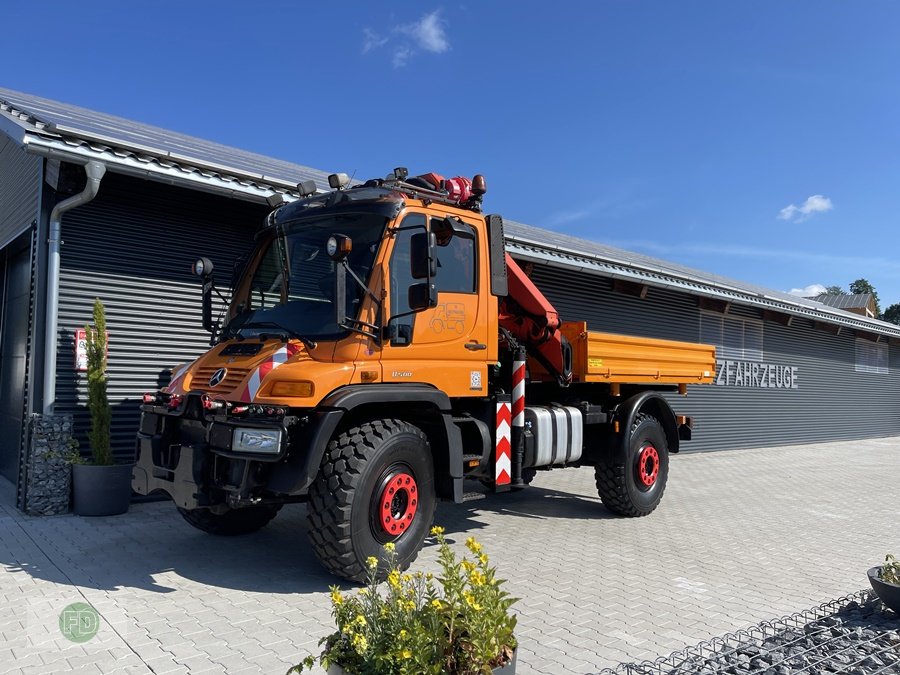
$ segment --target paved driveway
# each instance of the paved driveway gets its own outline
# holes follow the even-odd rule
[[[658,511],[643,520],[611,517],[598,502],[590,468],[540,473],[529,491],[439,508],[436,519],[459,546],[471,534],[482,542],[519,601],[519,673],[587,673],[621,662],[661,655],[714,635],[809,607],[867,586],[864,571],[890,551],[899,554],[900,437],[865,441],[688,455],[673,458],[668,490]],[[135,504],[127,515],[109,518],[27,518],[5,505],[0,511],[0,672],[54,673],[69,669],[81,673],[282,672],[311,650],[331,628],[327,588],[336,581],[321,570],[305,544],[305,506],[289,505],[265,531],[230,540],[205,535],[185,524],[170,503]],[[74,602],[89,602],[103,616],[98,634],[86,643],[72,643],[60,633],[59,612]],[[413,569],[436,570],[435,548],[429,546],[420,556]]]

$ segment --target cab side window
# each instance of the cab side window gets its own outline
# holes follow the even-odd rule
[[[395,234],[395,240],[390,262],[390,304],[392,317],[409,312],[408,295],[410,286],[421,281],[412,278],[410,268],[411,237],[418,232],[424,232],[425,216],[421,214],[411,214],[404,219],[401,224],[402,230]],[[409,314],[391,322],[391,333],[396,343],[407,343],[411,341],[412,329],[415,318],[415,314]]]
[[[437,260],[437,275],[435,279],[435,285],[438,292],[463,293],[476,293],[476,234],[473,228],[465,226],[472,234],[471,238],[459,236],[454,236],[447,241],[438,241],[436,250]]]

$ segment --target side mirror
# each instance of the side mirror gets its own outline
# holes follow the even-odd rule
[[[212,275],[213,269],[213,263],[207,258],[201,256],[194,264],[192,268],[193,273],[200,277],[203,283],[202,290],[202,304],[201,311],[202,325],[204,329],[211,333],[215,332],[215,328],[212,318],[212,292],[214,287],[214,283]]]
[[[412,278],[429,280],[437,275],[437,259],[435,255],[435,236],[433,232],[420,232],[410,236],[410,270]]]
[[[437,304],[437,293],[435,285],[429,282],[414,284],[409,287],[408,294],[408,304],[411,311],[416,312],[435,307]]]

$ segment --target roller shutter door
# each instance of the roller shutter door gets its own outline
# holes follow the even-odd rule
[[[89,452],[85,434],[89,426],[85,374],[75,370],[75,331],[90,321],[94,298],[99,297],[106,307],[109,336],[109,395],[113,410],[112,437],[114,452],[120,457],[132,457],[142,393],[168,384],[170,368],[192,360],[209,348],[209,335],[200,324],[201,293],[199,280],[190,273],[192,262],[202,254],[214,262],[218,285],[226,296],[234,260],[249,251],[268,209],[264,206],[107,173],[96,200],[65,214],[62,235],[59,317],[60,336],[57,369],[57,412],[74,414],[82,451]],[[222,306],[214,302],[214,317]]]
[[[797,368],[798,388],[765,388],[746,383],[738,385],[732,377],[727,386],[689,386],[688,397],[667,396],[675,412],[695,417],[694,439],[681,445],[685,452],[809,443],[900,435],[900,350],[896,345],[882,346],[888,350],[887,373],[857,372],[855,361],[855,334],[846,328],[837,336],[815,329],[810,320],[797,317],[789,327],[770,321],[763,322],[759,310],[733,305],[727,316],[763,325],[761,363]],[[613,292],[610,279],[582,272],[536,265],[532,278],[559,311],[563,320],[587,320],[590,329],[658,338],[700,342],[700,311],[695,297],[663,289],[650,288],[645,299]]]

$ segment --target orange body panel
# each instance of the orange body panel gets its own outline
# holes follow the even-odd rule
[[[585,322],[563,322],[561,330],[573,347],[573,378],[575,382],[587,382],[659,384],[684,384],[711,383],[716,371],[715,346],[589,331]]]

